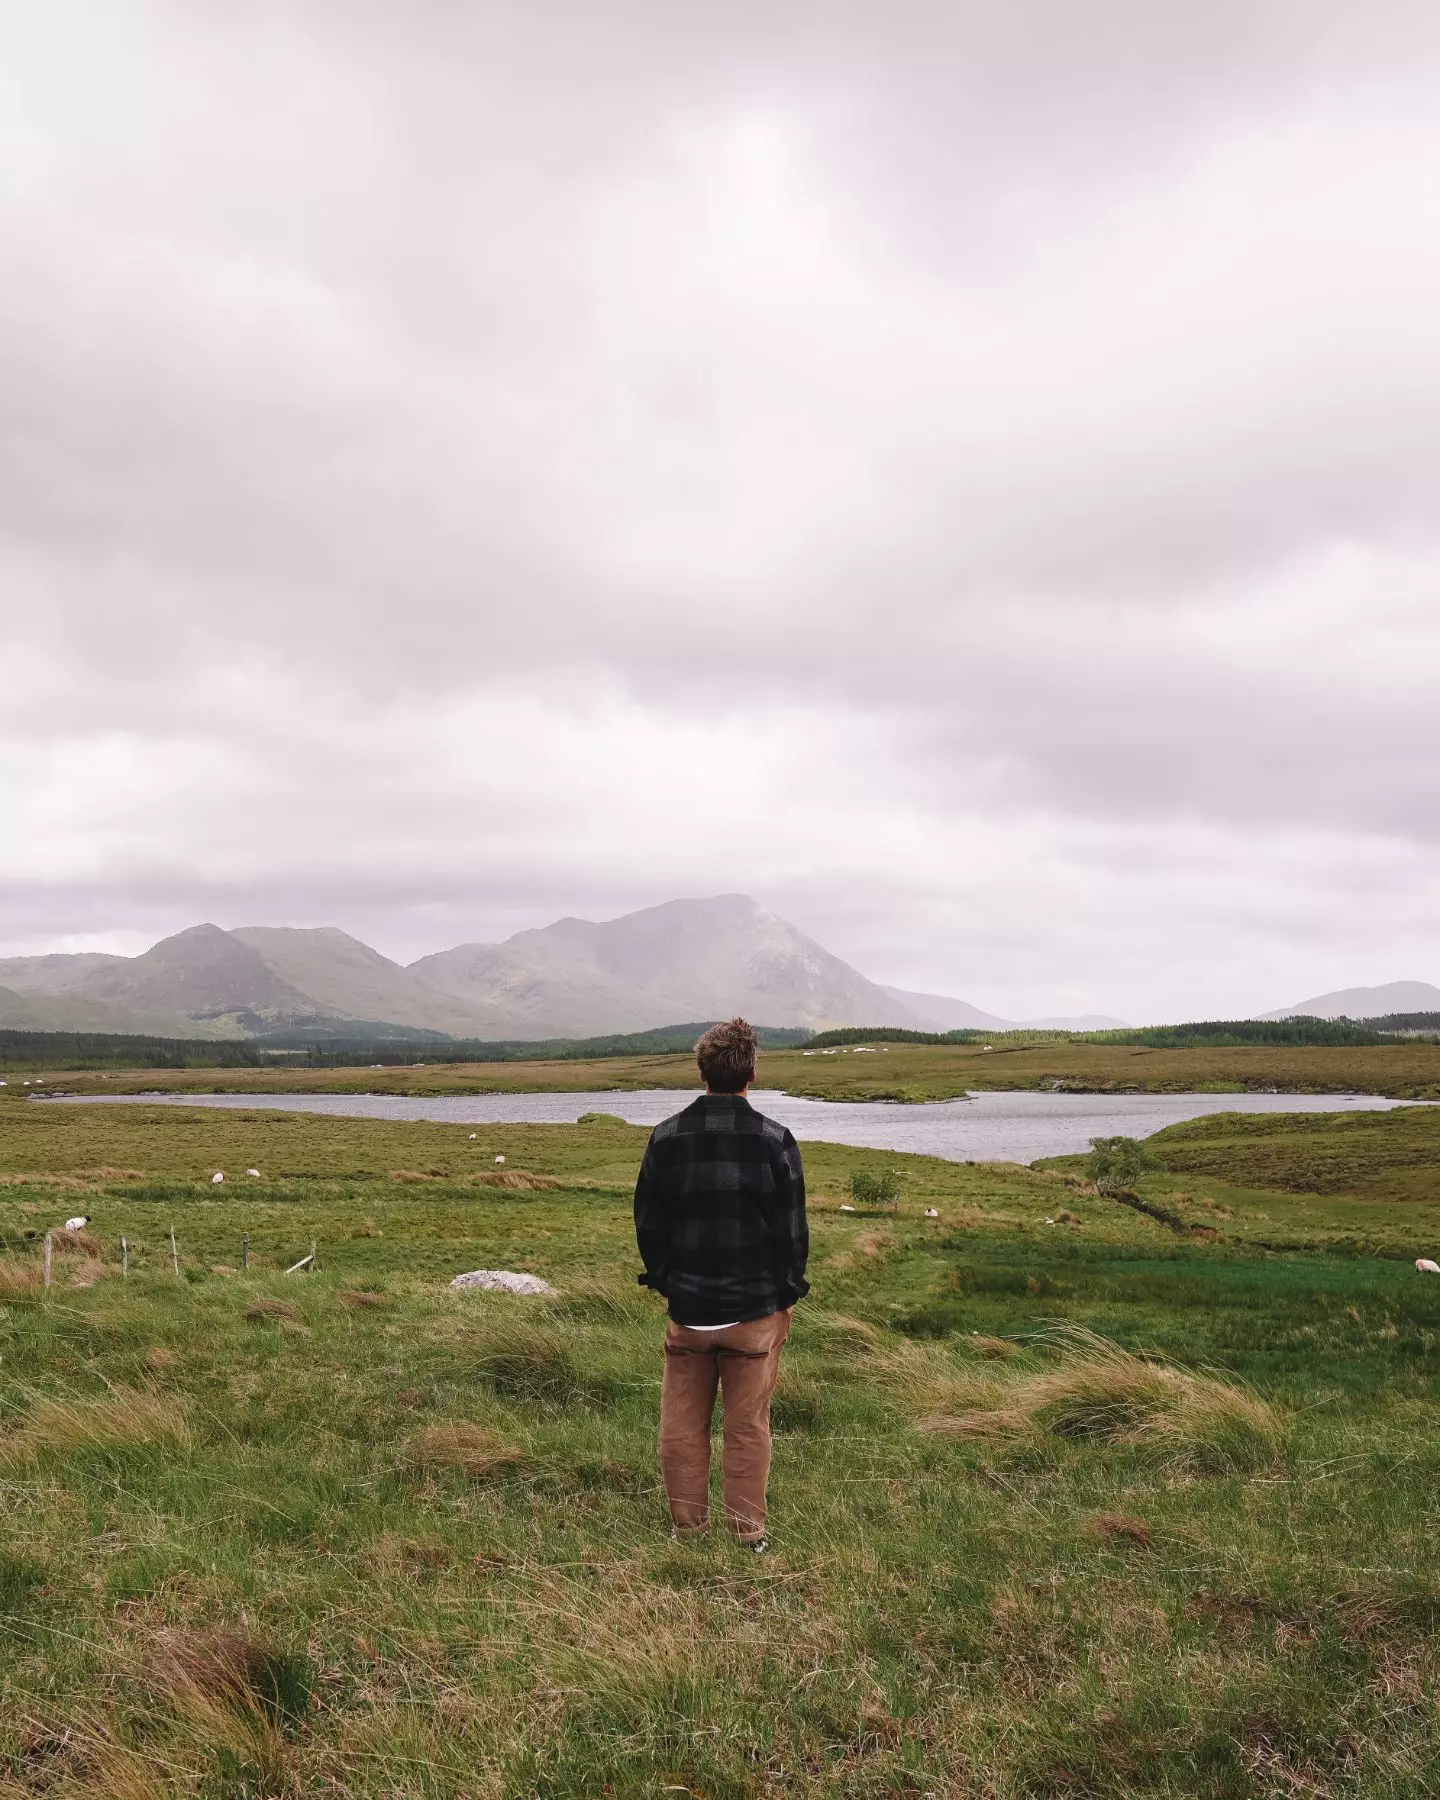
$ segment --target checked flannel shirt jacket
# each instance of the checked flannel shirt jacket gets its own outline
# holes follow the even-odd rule
[[[797,1144],[790,1130],[760,1113],[742,1095],[706,1095],[654,1128],[642,1162],[634,1200],[636,1235],[644,1270],[638,1281],[667,1297],[671,1319],[683,1326],[754,1321],[791,1306],[809,1291],[805,1277],[808,1243],[803,1167]]]

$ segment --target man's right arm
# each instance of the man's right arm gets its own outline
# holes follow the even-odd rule
[[[659,1185],[658,1155],[652,1138],[642,1159],[634,1195],[634,1213],[637,1244],[644,1270],[638,1279],[639,1285],[650,1287],[663,1294],[666,1268],[669,1254],[668,1220]]]

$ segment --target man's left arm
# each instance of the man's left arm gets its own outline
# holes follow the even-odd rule
[[[810,1291],[806,1276],[809,1241],[803,1166],[798,1145],[788,1130],[781,1144],[774,1152],[776,1193],[771,1225],[772,1258],[777,1284],[786,1298],[782,1304],[789,1306]]]

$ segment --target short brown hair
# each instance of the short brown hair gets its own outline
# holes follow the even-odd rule
[[[711,1026],[696,1044],[696,1054],[701,1074],[708,1088],[717,1093],[739,1093],[754,1080],[758,1039],[754,1028],[741,1017]]]

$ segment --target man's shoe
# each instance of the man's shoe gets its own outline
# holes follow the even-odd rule
[[[756,1554],[767,1554],[770,1548],[767,1538],[762,1537],[754,1540],[743,1540],[745,1548]]]

